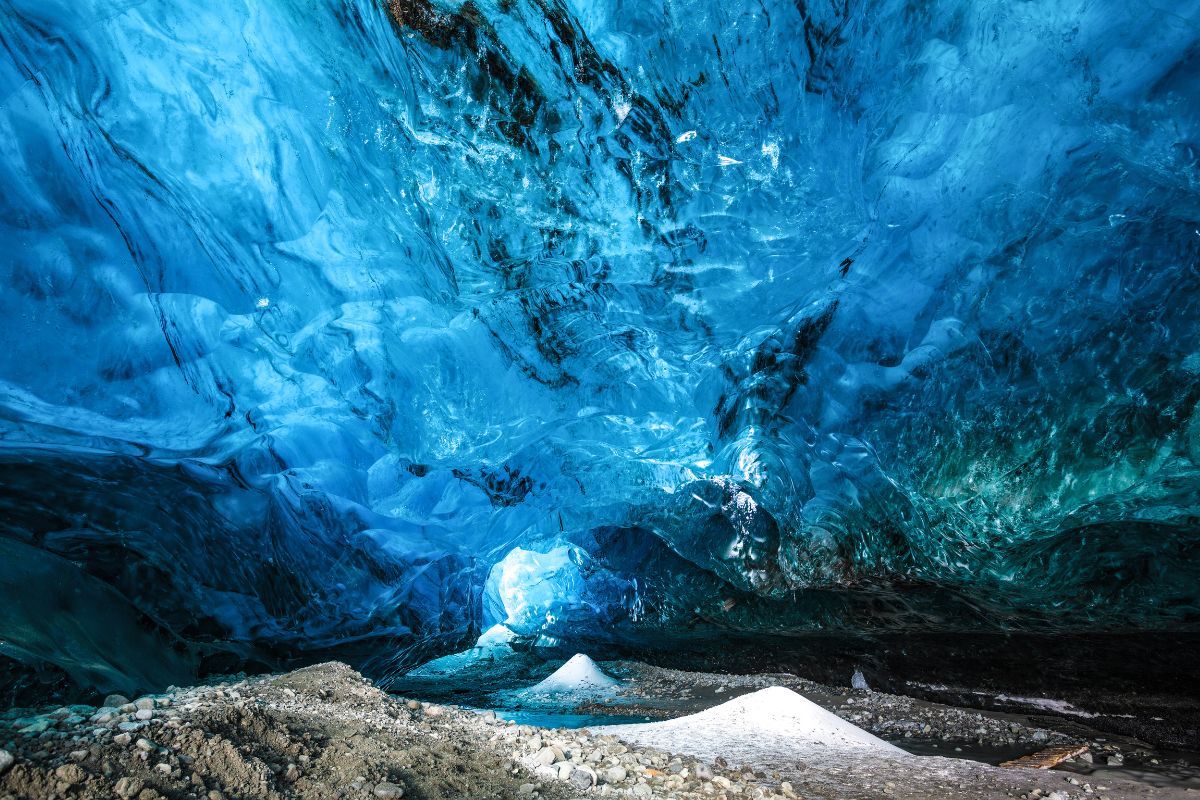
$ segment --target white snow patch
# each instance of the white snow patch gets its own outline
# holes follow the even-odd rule
[[[605,674],[590,657],[584,654],[576,654],[551,675],[527,691],[538,694],[580,694],[608,690],[619,686],[619,681]]]
[[[608,734],[642,745],[709,760],[721,756],[734,764],[770,764],[791,763],[802,757],[840,753],[893,758],[910,758],[905,751],[845,721],[785,687],[770,687],[735,699],[699,713],[667,721],[642,724],[600,726],[590,728],[594,735]]]
[[[474,647],[478,648],[487,647],[506,646],[516,637],[515,633],[503,624],[495,624],[486,631],[482,633],[475,643]]]
[[[1047,698],[1031,698],[998,694],[995,698],[1000,701],[1016,703],[1061,714],[1087,718],[1095,718],[1102,715],[1080,709],[1065,701]],[[1113,714],[1108,716],[1127,718],[1134,718],[1134,715],[1124,714]]]
[[[434,659],[411,671],[409,675],[416,677],[422,677],[454,674],[472,665],[482,662],[494,662],[514,654],[510,644],[515,637],[515,633],[501,623],[492,626],[478,638],[474,646],[468,650]]]
[[[1084,718],[1095,718],[1103,715],[1077,708],[1068,702],[1049,698],[1034,698],[999,694],[995,695],[985,692],[951,687],[939,684],[932,684],[909,681],[907,684],[934,691],[967,694],[999,701],[1024,705],[1041,710]],[[1135,715],[1125,714],[1105,715],[1120,718],[1135,718]]]

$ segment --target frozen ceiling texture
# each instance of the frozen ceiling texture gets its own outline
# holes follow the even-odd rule
[[[23,663],[57,667],[81,685],[152,685],[238,664],[273,666],[337,655],[385,675],[457,647],[501,621],[530,643],[668,641],[684,632],[1181,630],[1200,626],[1200,5],[1092,0],[391,0],[0,0],[0,652]]]

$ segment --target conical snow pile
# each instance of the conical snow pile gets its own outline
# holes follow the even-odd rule
[[[732,763],[785,763],[812,754],[836,751],[894,758],[908,756],[903,750],[836,716],[787,688],[772,687],[743,696],[693,715],[655,723],[593,727],[593,733],[615,735],[627,741],[706,759],[722,756]]]
[[[591,658],[584,654],[576,654],[551,675],[526,691],[532,694],[568,694],[577,695],[606,693],[619,686],[620,682],[604,673]]]

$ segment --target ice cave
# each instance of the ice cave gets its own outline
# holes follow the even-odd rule
[[[1178,752],[1185,776],[1136,784],[1151,793],[1199,787],[1200,696],[1200,0],[207,0],[0,0],[0,798],[143,797],[91,781],[134,779],[102,759],[116,727],[89,751],[46,711],[206,686],[344,663],[380,692],[443,708],[526,707],[538,683],[619,693],[635,663],[660,675],[794,676],[862,698],[894,697],[997,714],[1047,714],[1092,727],[1087,765],[1113,763],[1112,736],[1142,742],[1158,767]],[[363,797],[509,797],[409,782],[400,773],[361,768]],[[170,769],[142,780],[150,798],[260,797],[258,785],[173,784]],[[659,798],[657,777],[584,757],[560,786],[599,795],[618,767]],[[306,763],[264,760],[264,797],[357,797],[303,792]],[[156,730],[155,703],[110,722]],[[605,732],[646,713],[645,704],[613,713]],[[596,699],[567,710],[598,726]]]

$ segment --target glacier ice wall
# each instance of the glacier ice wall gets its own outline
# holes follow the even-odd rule
[[[339,654],[383,674],[465,641],[483,626],[507,619],[522,635],[630,637],[703,624],[748,630],[1193,627],[1200,618],[1200,163],[1200,3],[1009,0],[725,0],[228,0],[0,0],[0,308],[5,344],[0,350],[0,653],[63,668],[81,683],[152,685],[205,669]]]

